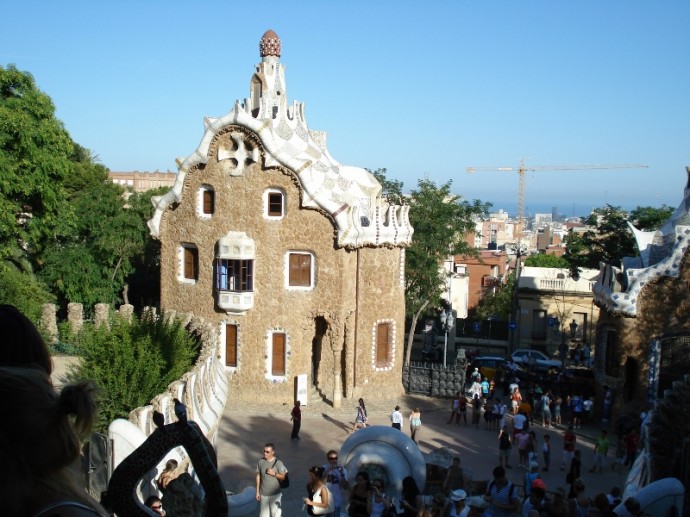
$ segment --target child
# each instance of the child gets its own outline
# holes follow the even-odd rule
[[[594,449],[595,455],[595,462],[593,467],[589,471],[590,473],[594,473],[597,466],[601,474],[603,467],[609,447],[610,443],[607,434],[607,430],[602,430],[601,434],[597,440],[596,440]]]
[[[550,437],[547,433],[544,436],[544,441],[542,449],[543,455],[544,464],[543,471],[545,472],[549,471],[551,450]]]

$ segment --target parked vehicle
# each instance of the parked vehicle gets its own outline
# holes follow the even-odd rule
[[[545,354],[537,350],[527,349],[517,349],[511,355],[512,361],[529,370],[530,366],[540,371],[560,370],[563,366],[561,360],[551,359]]]
[[[526,373],[522,367],[503,358],[498,356],[477,356],[470,364],[468,372],[468,379],[475,368],[478,368],[483,378],[500,382],[502,378],[509,378],[518,377],[522,379],[526,377]]]

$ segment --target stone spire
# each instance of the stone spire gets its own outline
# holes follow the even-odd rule
[[[281,41],[277,34],[272,30],[270,29],[265,32],[260,41],[259,47],[260,49],[260,57],[264,58],[270,56],[274,56],[279,58],[281,55]]]

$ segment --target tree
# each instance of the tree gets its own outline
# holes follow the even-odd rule
[[[381,183],[382,186],[381,197],[387,201],[389,205],[401,205],[405,204],[405,197],[403,193],[403,182],[398,180],[391,180],[386,177],[387,169],[385,168],[380,168],[373,171],[366,169],[369,172]]]
[[[70,158],[73,152],[72,140],[60,121],[55,116],[55,108],[50,98],[38,89],[32,76],[11,65],[7,68],[0,67],[0,262],[8,257],[17,256],[17,250],[30,257],[33,263],[40,263],[42,250],[46,244],[61,235],[68,233],[73,221],[73,213],[67,201],[63,182],[73,171],[73,164]]]
[[[638,206],[630,212],[630,220],[637,229],[645,231],[652,231],[660,229],[666,221],[670,218],[674,211],[674,209],[664,204],[660,208],[656,208],[649,206]]]
[[[541,253],[539,254],[531,255],[525,259],[524,265],[528,267],[564,268],[569,268],[569,263],[565,258],[551,254],[545,254]]]
[[[414,231],[412,243],[406,252],[406,311],[411,320],[405,359],[405,364],[409,364],[414,333],[418,319],[429,305],[436,307],[440,305],[440,297],[447,282],[447,273],[441,267],[444,261],[450,255],[463,254],[476,255],[476,250],[465,241],[464,237],[475,230],[475,218],[483,216],[491,205],[477,200],[470,202],[451,192],[451,180],[439,187],[429,180],[419,180],[417,188],[406,198],[410,206],[409,218]]]
[[[498,288],[496,292],[483,297],[476,308],[476,314],[479,319],[487,319],[491,316],[497,316],[502,320],[510,320],[515,282],[514,274],[510,274],[502,285]]]
[[[577,234],[571,229],[566,239],[567,248],[564,257],[568,262],[571,273],[577,278],[580,268],[599,269],[599,262],[618,263],[626,256],[635,256],[637,252],[636,242],[627,225],[628,217],[627,212],[618,207],[607,205],[605,207],[595,209],[584,222],[593,228],[588,230],[582,234]]]

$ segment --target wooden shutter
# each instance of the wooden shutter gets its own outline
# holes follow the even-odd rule
[[[376,365],[380,367],[388,364],[389,360],[389,339],[390,323],[381,323],[377,325],[376,344]]]
[[[282,333],[274,333],[272,336],[272,375],[276,376],[285,375],[286,371],[286,336]]]
[[[193,280],[196,279],[197,253],[196,248],[184,247],[184,278]]]
[[[311,255],[307,254],[292,253],[289,257],[289,286],[310,287],[311,285]]]
[[[237,325],[233,324],[226,324],[226,341],[225,345],[226,351],[226,366],[233,367],[237,367]]]
[[[214,214],[214,191],[210,190],[203,190],[203,214]]]

